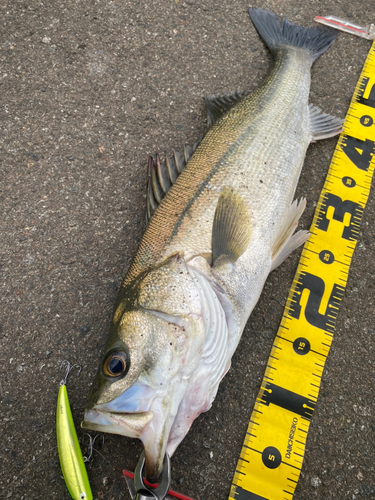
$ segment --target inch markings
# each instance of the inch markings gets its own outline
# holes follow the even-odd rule
[[[265,373],[249,424],[230,491],[229,500],[292,500],[302,466],[308,430],[318,396],[325,363],[331,345],[340,305],[344,295],[349,269],[358,238],[362,215],[369,195],[375,162],[375,41],[369,53],[351,102],[342,133],[335,150],[323,189],[318,202],[311,229],[311,234],[303,249],[300,261],[289,295],[278,332],[275,339]]]

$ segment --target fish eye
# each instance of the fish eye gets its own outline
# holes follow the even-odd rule
[[[129,364],[128,357],[126,353],[122,351],[113,351],[108,354],[103,363],[103,371],[105,375],[113,378],[115,377],[119,377],[123,375],[128,372]]]

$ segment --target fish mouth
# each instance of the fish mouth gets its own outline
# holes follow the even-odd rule
[[[91,430],[116,434],[134,438],[141,438],[141,436],[154,417],[154,413],[150,408],[150,404],[154,394],[147,385],[137,382],[114,400],[107,402],[98,402],[92,406],[87,407],[84,414],[84,419],[81,426]]]
[[[86,408],[81,426],[90,430],[121,435],[132,438],[137,438],[142,441],[145,452],[145,471],[147,479],[155,480],[162,470],[170,430],[175,414],[165,403],[163,397],[147,384],[137,381],[134,385],[112,400],[105,402],[99,402]]]
[[[145,429],[153,419],[153,412],[149,411],[134,413],[127,413],[111,411],[110,412],[94,407],[94,408],[85,412],[83,421],[80,426],[90,430],[122,435],[127,437],[140,438]]]
[[[160,431],[154,417],[154,412],[150,411],[130,413],[117,412],[113,411],[109,412],[95,407],[85,412],[81,427],[94,431],[122,435],[128,437],[140,439],[143,443],[145,452],[145,472],[148,480],[155,482],[161,472],[165,453],[166,443],[165,436]],[[156,424],[156,429],[152,427]]]

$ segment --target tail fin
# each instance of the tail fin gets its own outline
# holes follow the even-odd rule
[[[331,29],[307,28],[295,25],[286,19],[282,19],[281,26],[278,16],[272,12],[258,8],[249,8],[249,13],[253,23],[259,34],[271,51],[272,53],[279,47],[283,45],[294,45],[309,50],[311,54],[312,63],[333,43],[338,35],[338,31]]]

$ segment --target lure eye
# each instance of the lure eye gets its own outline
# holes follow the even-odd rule
[[[128,361],[128,357],[126,353],[122,351],[115,351],[110,353],[109,353],[103,363],[103,371],[105,375],[113,378],[115,377],[119,377],[123,375],[127,372],[129,363]]]

